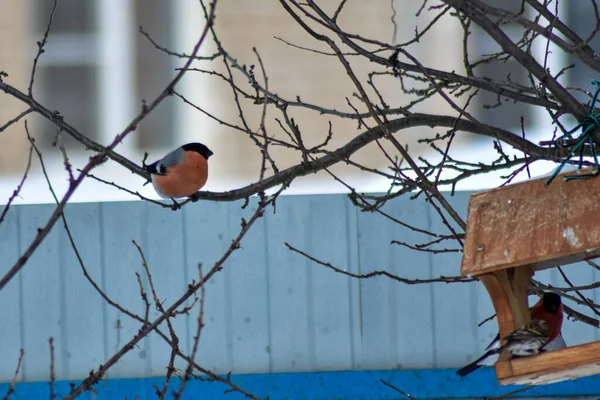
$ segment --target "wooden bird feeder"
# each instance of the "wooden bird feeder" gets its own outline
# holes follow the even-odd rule
[[[600,215],[599,211],[600,188],[600,177],[564,182],[563,174],[556,177],[549,187],[545,185],[546,177],[474,194],[470,197],[466,235],[461,271],[462,276],[477,277],[485,286],[492,300],[495,309],[501,336],[506,335],[530,320],[527,289],[531,278],[536,271],[582,261],[600,256]],[[509,359],[507,354],[502,354],[495,366],[496,375],[500,385],[515,384],[546,384],[600,373],[600,342],[593,342],[528,357]],[[589,173],[590,169],[583,169],[575,173]]]

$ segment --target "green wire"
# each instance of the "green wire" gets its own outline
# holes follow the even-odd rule
[[[600,93],[600,84],[597,80],[592,80],[592,84],[597,86],[590,107],[589,115],[573,129],[567,132],[556,140],[557,142],[566,138],[572,139],[572,134],[580,128],[582,129],[582,133],[577,143],[565,147],[572,147],[568,156],[563,161],[554,171],[552,175],[545,181],[546,187],[550,184],[570,159],[579,151],[579,160],[578,169],[582,168],[585,146],[587,143],[591,148],[592,153],[595,165],[595,170],[588,174],[568,176],[564,177],[565,181],[581,179],[588,179],[596,176],[600,174],[600,168],[592,135],[596,127],[600,127],[599,115],[594,115],[595,104]]]

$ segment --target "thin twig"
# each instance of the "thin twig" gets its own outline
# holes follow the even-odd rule
[[[116,188],[127,193],[137,197],[140,199],[159,206],[166,208],[175,209],[174,203],[165,203],[148,198],[140,194],[139,192],[130,190],[117,184],[114,182],[105,180],[96,176],[92,174],[88,173],[87,176],[92,179],[102,183]],[[79,168],[77,171],[81,171]]]
[[[600,313],[592,303],[584,296],[582,294],[579,290],[575,290],[575,292],[586,305],[598,316],[600,316]],[[558,267],[558,270],[561,275],[566,283],[571,287],[573,288],[574,286],[568,278],[561,267]]]
[[[418,399],[414,397],[395,386],[382,379],[380,379],[380,382],[401,394],[403,396],[411,400],[416,400]]]
[[[33,143],[32,145],[34,139],[30,137],[27,132],[27,137],[31,144],[30,147],[26,167],[21,180],[12,194],[7,203],[3,209],[0,215],[0,225],[4,221],[5,217],[8,212],[13,201],[18,196],[21,191],[30,170],[33,151]]]
[[[266,168],[266,163],[268,159],[274,172],[277,173],[279,171],[275,163],[269,154],[268,149],[269,142],[266,129],[265,122],[266,115],[268,102],[265,101],[263,104],[259,126],[259,132],[261,132],[264,138],[264,143],[258,147],[261,149],[262,159],[260,169],[258,182],[260,183],[264,180]],[[268,91],[268,79],[264,65],[259,53],[255,47],[253,47],[253,51],[258,59],[262,74],[265,89]]]
[[[194,340],[193,345],[192,351],[190,355],[190,360],[183,376],[180,382],[180,386],[177,392],[174,396],[174,399],[176,400],[180,399],[183,393],[185,386],[190,378],[192,374],[194,367],[193,361],[195,358],[199,347],[199,343],[201,335],[202,330],[204,326],[204,314],[205,292],[205,287],[201,286],[200,302],[197,320],[197,326],[196,333],[193,339]],[[200,282],[203,278],[202,273],[202,265],[198,263],[199,277]]]
[[[150,304],[146,291],[144,289],[142,281],[141,276],[138,272],[135,273],[136,277],[136,281],[137,280],[140,292],[140,297],[141,297],[145,307],[144,308],[144,320],[147,324],[149,322],[149,318]]]
[[[351,277],[361,279],[367,279],[379,276],[384,276],[388,278],[408,285],[436,283],[466,283],[475,281],[475,278],[466,278],[459,276],[452,276],[448,277],[442,276],[438,278],[424,279],[411,279],[403,278],[385,271],[377,270],[364,274],[356,274],[336,267],[329,263],[320,260],[292,246],[288,243],[284,242],[288,249],[299,254],[316,263],[332,270],[335,272]]]
[[[50,355],[50,374],[49,391],[50,389],[49,398],[50,400],[54,400],[56,396],[54,388],[56,378],[54,366],[55,362],[54,351],[54,339],[50,336],[48,343],[49,341]]]
[[[22,112],[15,117],[8,121],[3,125],[0,128],[0,133],[1,133],[6,130],[6,129],[26,116],[30,113],[33,112],[33,108],[28,108],[28,109]]]
[[[21,348],[19,352],[19,355],[16,368],[8,390],[2,400],[9,400],[11,395],[15,393],[15,388],[19,373],[22,362],[24,355],[24,350]]]
[[[167,393],[169,382],[175,371],[174,363],[177,352],[179,349],[179,339],[176,334],[170,319],[175,314],[173,313],[165,317],[171,340],[171,352],[168,365],[167,366],[167,372],[163,389],[158,391],[158,399],[163,400]],[[165,310],[157,294],[149,267],[142,249],[134,239],[132,242],[139,252],[142,262],[143,267],[146,273],[146,277],[148,281],[153,298],[156,310],[165,315]],[[140,283],[140,288],[142,288],[141,279],[139,279],[139,274],[136,274]],[[142,290],[142,298],[145,294]]]
[[[28,88],[28,95],[31,99],[33,96],[33,87],[36,70],[39,59],[41,55],[45,52],[44,48],[47,43],[49,34],[52,24],[55,12],[57,7],[58,1],[54,0],[53,5],[44,34],[42,40],[37,42],[38,50],[34,59]]]

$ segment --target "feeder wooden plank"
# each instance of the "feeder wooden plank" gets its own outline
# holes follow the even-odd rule
[[[514,358],[510,360],[497,362],[495,366],[496,375],[501,385],[518,384],[546,384],[593,375],[600,373],[600,342],[594,342],[544,353],[536,356],[519,358]]]
[[[531,278],[535,272],[527,266],[522,268],[502,270],[479,276],[480,281],[485,285],[494,306],[495,311],[501,337],[504,337],[519,327],[530,321],[530,314],[528,302],[528,288]]]
[[[600,178],[595,178],[565,182],[562,174],[554,179],[550,186],[545,185],[546,177],[475,194],[470,197],[465,245],[461,270],[462,276],[474,276],[503,269],[525,265],[531,265],[536,270],[572,263],[600,256],[600,214],[599,210],[600,190]],[[588,173],[590,169],[585,169],[567,174]]]

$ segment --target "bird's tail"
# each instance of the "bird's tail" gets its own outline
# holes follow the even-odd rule
[[[482,356],[473,362],[462,368],[457,371],[456,374],[462,377],[463,377],[473,372],[482,366],[480,363],[482,361],[488,357],[499,352],[499,349],[492,349],[483,354]]]
[[[456,372],[456,374],[462,377],[468,375],[476,370],[482,366],[476,362],[474,362],[460,369]]]
[[[486,351],[492,349],[492,348],[496,348],[500,346],[500,334],[498,333],[495,337],[488,345],[485,349]]]

